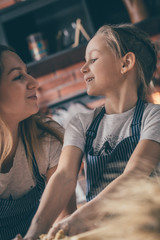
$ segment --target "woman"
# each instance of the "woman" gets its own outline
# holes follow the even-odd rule
[[[90,229],[85,224],[88,218],[92,219],[94,229],[94,220],[98,216],[94,210],[99,203],[109,197],[111,193],[115,191],[116,187],[128,180],[134,175],[135,179],[150,175],[157,166],[160,158],[160,105],[148,103],[146,99],[148,89],[154,72],[156,68],[156,63],[157,59],[155,49],[153,45],[145,34],[133,25],[127,24],[123,25],[116,25],[110,26],[106,25],[100,28],[88,44],[86,50],[86,61],[81,70],[84,75],[88,94],[96,96],[105,96],[105,105],[88,113],[78,113],[69,123],[65,133],[64,144],[57,170],[45,190],[38,210],[24,239],[35,239],[42,233],[46,233],[53,222],[72,194],[75,188],[79,169],[83,154],[85,154],[86,158],[85,166],[87,187],[86,192],[87,203],[76,211],[68,218],[57,224],[53,225],[47,237],[54,235],[61,228],[65,230],[70,236]],[[58,188],[56,197],[51,190],[59,184],[64,188]]]
[[[56,170],[62,146],[63,138],[63,128],[57,123],[36,114],[38,112],[37,93],[38,83],[27,71],[26,66],[19,56],[14,51],[8,47],[0,45],[0,240],[8,240],[15,237],[17,233],[25,234],[38,207],[41,196],[45,187],[45,184]],[[66,211],[65,215],[73,211],[76,204],[74,204]]]

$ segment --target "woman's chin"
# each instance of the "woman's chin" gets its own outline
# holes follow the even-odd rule
[[[39,111],[39,106],[38,106],[36,107],[35,107],[32,111],[28,112],[28,117],[25,118],[27,118],[33,115],[38,113]]]

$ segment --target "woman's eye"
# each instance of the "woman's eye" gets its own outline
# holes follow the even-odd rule
[[[91,58],[90,63],[93,63],[98,59],[96,58],[93,59],[92,60]]]
[[[14,78],[14,80],[18,80],[22,78],[24,76],[21,74],[19,75],[18,76]]]

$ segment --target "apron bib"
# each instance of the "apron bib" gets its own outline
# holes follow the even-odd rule
[[[88,202],[95,197],[110,183],[115,179],[122,174],[130,157],[139,141],[140,137],[141,122],[144,110],[144,102],[140,98],[137,102],[133,118],[131,125],[131,129],[132,135],[124,139],[113,149],[108,149],[107,154],[105,155],[94,155],[93,146],[93,141],[96,137],[98,128],[101,121],[105,113],[105,107],[103,107],[101,111],[93,121],[88,129],[86,133],[86,145],[85,149],[86,157],[86,167],[87,165],[86,176],[87,181],[86,188],[86,198]]]
[[[36,178],[36,186],[24,196],[18,199],[0,199],[0,240],[10,240],[16,236],[19,232],[23,237],[25,235],[31,223],[33,216],[34,216],[39,205],[40,199],[44,190],[45,186],[45,182],[41,175],[40,175],[34,154],[33,155],[33,171],[34,175]]]

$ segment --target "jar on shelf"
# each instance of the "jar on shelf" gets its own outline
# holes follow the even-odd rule
[[[43,34],[39,32],[37,33],[32,34],[27,37],[28,46],[32,59],[36,61],[40,60],[45,57],[47,56],[48,52],[47,48],[47,44],[42,35]]]

